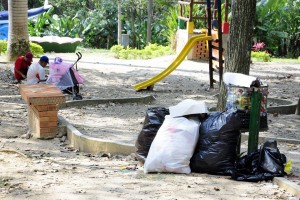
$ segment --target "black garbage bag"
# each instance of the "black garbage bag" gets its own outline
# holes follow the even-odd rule
[[[146,114],[143,127],[139,135],[135,144],[136,150],[136,158],[142,163],[144,163],[149,151],[151,145],[157,133],[157,132],[163,123],[166,115],[169,115],[169,109],[162,107],[154,107],[146,110]]]
[[[281,177],[285,175],[284,168],[284,164],[286,163],[286,159],[285,155],[280,153],[279,149],[277,147],[277,142],[273,140],[269,140],[262,145],[259,150],[256,151],[249,155],[244,156],[237,160],[235,164],[235,169],[236,169],[232,175],[232,179],[239,181],[244,181],[255,182],[272,180],[275,177]]]
[[[191,171],[196,172],[213,174],[222,175],[231,175],[234,168],[234,164],[237,158],[237,151],[239,143],[240,134],[240,125],[241,127],[240,119],[237,114],[235,110],[229,110],[225,112],[219,112],[211,113],[205,120],[201,122],[199,138],[195,151],[190,163]]]

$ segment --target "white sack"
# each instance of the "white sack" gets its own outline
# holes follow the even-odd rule
[[[183,116],[188,115],[197,114],[208,113],[208,109],[206,103],[203,101],[198,101],[190,99],[186,99],[174,106],[169,107],[170,112],[170,116],[175,117]]]
[[[200,121],[197,119],[188,119],[184,117],[173,118],[169,115],[167,115],[162,125],[158,131],[156,136],[152,143],[147,157],[144,166],[144,173],[155,172],[165,172],[182,173],[189,174],[191,171],[189,164],[195,148],[199,135],[199,131]]]
[[[235,73],[227,72],[223,74],[223,82],[227,85],[232,85],[244,87],[250,87],[253,81],[254,81],[258,78],[251,76],[239,73]]]

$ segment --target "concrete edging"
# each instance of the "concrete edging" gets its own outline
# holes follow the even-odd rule
[[[84,135],[81,133],[74,127],[70,124],[67,124],[67,137],[70,142],[71,146],[78,149],[83,152],[96,154],[103,153],[109,153],[114,154],[129,155],[135,152],[135,146],[122,143],[115,142],[104,140],[98,138],[94,138],[89,136]]]
[[[103,104],[112,102],[113,103],[148,103],[155,100],[155,97],[151,95],[146,95],[148,96],[138,97],[121,98],[103,99],[89,99],[85,100],[69,101],[65,102],[67,103],[59,104],[59,109],[63,108],[72,107],[78,107],[94,105]]]
[[[273,114],[273,113],[286,114],[295,114],[297,106],[298,103],[287,100],[282,99],[268,98],[268,100],[271,100],[276,102],[280,102],[283,103],[283,102],[287,103],[279,106],[271,106],[267,107],[267,112]]]
[[[298,196],[296,197],[300,197],[300,186],[293,182],[286,179],[287,178],[281,177],[274,177],[273,182],[277,184],[280,188],[284,189],[288,192],[292,194]]]

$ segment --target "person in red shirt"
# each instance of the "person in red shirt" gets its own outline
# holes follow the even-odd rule
[[[33,54],[30,52],[28,52],[24,55],[26,56],[21,56],[16,60],[14,70],[14,76],[16,80],[17,80],[19,84],[22,80],[26,79],[26,76],[28,69],[32,62]]]

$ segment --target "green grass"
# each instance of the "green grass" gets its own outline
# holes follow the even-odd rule
[[[300,60],[298,59],[284,58],[273,58],[272,56],[272,62],[276,62],[291,63],[300,63]]]
[[[114,55],[113,54],[109,52],[111,51],[107,49],[103,49],[87,48],[79,46],[77,47],[77,51],[78,51],[86,53],[97,53],[106,54],[110,54]]]
[[[110,50],[111,53],[114,53],[114,57],[121,59],[150,59],[156,57],[160,57],[160,56],[173,54],[175,52],[169,47],[171,46],[163,46],[156,44],[149,44],[149,45],[144,48],[145,49],[139,49],[127,47],[124,48],[123,46],[119,45],[114,45]]]

